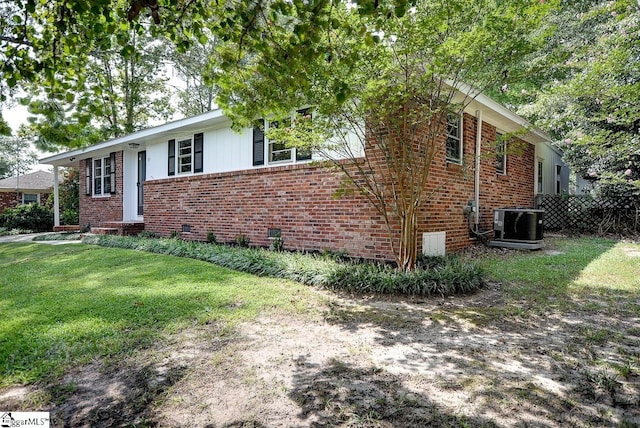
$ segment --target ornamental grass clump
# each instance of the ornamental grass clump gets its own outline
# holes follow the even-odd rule
[[[83,242],[109,247],[116,247],[191,258],[216,264],[231,269],[256,275],[287,279],[309,285],[322,286],[333,289],[361,293],[397,294],[429,296],[434,295],[448,295],[472,292],[483,286],[482,274],[477,264],[454,257],[420,258],[417,268],[410,272],[399,271],[388,265],[340,260],[321,254],[308,254],[296,252],[276,252],[261,248],[244,248],[240,247],[163,238],[126,237],[109,235],[87,236]]]
[[[424,296],[439,295],[443,296],[457,294],[468,293],[481,288],[483,284],[482,273],[477,264],[463,260],[455,256],[450,256],[431,261],[426,265],[418,266],[414,271],[406,272],[397,270],[387,265],[365,264],[355,264],[344,265],[333,272],[328,281],[331,288],[364,293],[420,295]]]

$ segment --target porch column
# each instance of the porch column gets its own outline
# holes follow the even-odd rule
[[[54,184],[53,188],[54,194],[54,208],[53,206],[54,214],[54,227],[60,226],[59,200],[59,188],[58,167],[54,166],[53,172],[54,176]]]

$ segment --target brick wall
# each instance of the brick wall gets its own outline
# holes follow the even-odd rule
[[[185,239],[206,240],[209,231],[214,233],[220,242],[231,242],[240,234],[248,236],[253,245],[268,246],[267,228],[280,228],[286,249],[320,250],[324,249],[345,250],[352,256],[374,259],[393,259],[384,221],[362,195],[356,193],[336,199],[334,194],[340,187],[340,176],[319,166],[303,164],[216,174],[198,175],[145,182],[145,229],[167,236],[174,232],[180,233]],[[444,154],[444,138],[438,143],[439,150],[431,170],[431,177],[420,214],[418,248],[421,252],[421,232],[447,231],[446,249],[449,253],[469,246],[473,241],[469,236],[467,218],[462,211],[467,202],[474,199],[474,166],[476,131],[476,119],[466,114],[463,123],[463,166],[446,162]],[[507,176],[495,174],[495,151],[490,142],[495,140],[495,127],[483,123],[483,157],[481,163],[480,209],[483,229],[492,229],[492,213],[494,208],[517,205],[533,206],[534,157],[534,146],[522,142],[523,148],[519,153],[507,155]],[[189,232],[182,233],[183,225],[187,225]]]
[[[269,228],[280,228],[286,249],[320,250],[325,249],[346,250],[350,255],[376,259],[390,259],[392,255],[383,224],[371,206],[360,195],[352,195],[337,199],[334,195],[340,184],[340,176],[320,166],[305,165],[285,166],[236,172],[172,178],[145,182],[145,229],[167,235],[175,231],[181,233],[183,225],[190,225],[190,232],[181,234],[185,239],[206,240],[209,230],[215,234],[219,242],[232,242],[240,234],[248,236],[252,245],[268,246],[270,242],[267,235]]]
[[[0,214],[4,211],[5,208],[14,208],[22,202],[23,195],[20,191],[17,195],[16,192],[0,192]],[[43,205],[46,203],[51,193],[40,193],[40,204]],[[33,192],[27,192],[28,194]]]
[[[18,203],[20,195],[16,196],[16,192],[0,192],[0,214],[7,208],[14,208]]]
[[[85,172],[86,160],[80,161],[80,205],[79,222],[82,227],[89,226],[98,227],[104,222],[123,221],[123,152],[120,151],[116,153],[116,190],[115,194],[95,197],[91,195],[86,195],[86,187]]]

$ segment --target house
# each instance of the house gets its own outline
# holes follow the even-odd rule
[[[20,204],[37,203],[44,203],[52,192],[54,181],[54,175],[46,171],[38,171],[14,177],[11,177],[0,180],[0,213],[7,208],[12,208]]]
[[[346,251],[350,256],[387,260],[393,257],[383,220],[361,194],[351,193],[336,199],[335,195],[341,184],[341,176],[319,164],[317,154],[268,141],[262,129],[244,129],[238,133],[232,131],[230,121],[220,109],[200,115],[168,123],[88,147],[52,156],[40,161],[55,167],[75,167],[80,169],[80,224],[100,233],[135,233],[142,229],[166,236],[177,234],[185,239],[205,241],[209,233],[214,234],[219,242],[231,242],[241,235],[249,239],[252,245],[268,246],[272,236],[281,235],[286,249]],[[425,233],[425,248],[432,246],[431,239],[448,253],[472,245],[477,236],[468,229],[491,231],[493,209],[508,206],[533,206],[535,194],[559,187],[565,189],[565,170],[545,134],[536,131],[524,120],[484,95],[478,95],[449,128],[456,135],[442,136],[443,145],[432,167],[432,187],[441,189],[422,207],[420,233]],[[495,142],[499,134],[523,131],[518,141],[520,149],[512,153],[507,149],[498,156]]]

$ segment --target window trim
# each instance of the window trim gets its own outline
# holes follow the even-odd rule
[[[252,130],[253,166],[263,166],[305,163],[313,161],[313,151],[309,149],[308,154],[296,147],[285,148],[274,150],[272,145],[281,143],[269,140],[266,134],[270,128],[284,121],[294,124],[296,115],[308,116],[313,117],[313,112],[311,108],[303,108],[295,111],[288,117],[278,120],[270,120],[260,119],[255,122]],[[272,160],[272,154],[275,152],[288,152],[290,153],[289,159]],[[256,159],[261,154],[263,159]]]
[[[181,175],[192,174],[194,171],[194,147],[193,136],[183,137],[176,138],[175,152],[176,154],[175,158],[177,163],[176,166],[176,175]],[[181,160],[188,157],[190,158],[189,167],[189,171],[183,171],[182,167]],[[181,155],[181,143],[185,143],[187,142],[189,143],[188,147],[189,151],[188,155]]]
[[[40,203],[40,194],[38,193],[24,193],[23,191],[21,200],[22,199],[21,203],[24,205],[25,204]],[[35,200],[25,202],[25,196],[28,195],[35,196]]]
[[[505,136],[501,132],[497,132],[496,135],[496,165],[495,163],[496,174],[501,175],[507,175],[507,141],[503,137]],[[499,168],[500,157],[502,162],[502,167],[500,170]],[[500,139],[503,139],[502,142],[500,142]]]
[[[445,158],[446,162],[462,165],[463,161],[464,146],[463,143],[463,113],[448,112],[446,116],[445,138]],[[458,158],[451,157],[449,154],[449,141],[457,141],[459,156]],[[456,117],[457,123],[457,135],[449,134],[449,125],[451,117]]]
[[[182,134],[167,140],[167,176],[182,176],[200,173],[204,171],[204,132],[197,132],[192,134]],[[181,160],[190,156],[189,171],[183,171],[182,168]],[[185,143],[189,141],[189,153],[181,154],[181,143]]]
[[[535,190],[536,190],[535,194],[544,194],[544,158],[537,158],[536,169],[536,173]]]
[[[562,165],[560,164],[555,164],[555,186],[554,190],[556,195],[561,195],[562,193]]]
[[[113,176],[115,171],[113,162],[115,157],[111,155],[93,158],[91,167],[92,177],[92,197],[110,197],[116,190],[112,188],[113,182]],[[100,183],[100,193],[96,192],[97,179]],[[98,161],[100,164],[100,174],[98,174],[96,170]],[[109,166],[107,173],[107,162]]]

